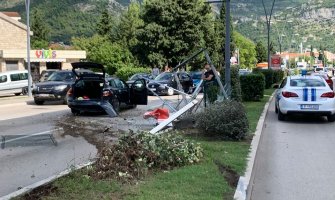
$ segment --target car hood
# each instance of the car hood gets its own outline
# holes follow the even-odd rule
[[[63,85],[67,85],[71,84],[71,82],[57,81],[44,81],[46,82],[41,82],[34,84],[37,86],[54,86]]]
[[[149,81],[148,85],[157,84],[168,84],[171,82],[168,80],[163,80],[161,81]]]

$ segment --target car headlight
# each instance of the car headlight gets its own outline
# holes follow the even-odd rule
[[[55,85],[54,90],[58,90],[61,91],[65,89],[66,87],[67,89],[67,85],[58,85],[60,86],[56,86]]]

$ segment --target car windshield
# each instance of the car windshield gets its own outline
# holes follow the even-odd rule
[[[325,87],[325,83],[321,80],[315,79],[294,79],[290,80],[290,86],[293,87]]]
[[[169,80],[172,78],[173,74],[171,73],[167,73],[166,72],[159,74],[155,79],[156,81]]]
[[[136,80],[142,78],[148,78],[148,75],[146,74],[136,74],[132,76],[131,77],[129,80]]]
[[[74,74],[70,71],[68,72],[55,72],[50,75],[47,80],[48,81],[60,81],[73,80],[74,78]]]

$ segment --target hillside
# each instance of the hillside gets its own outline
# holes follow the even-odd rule
[[[274,8],[272,24],[271,39],[278,48],[278,36],[282,34],[282,50],[298,51],[300,43],[302,43],[304,48],[312,46],[318,48],[322,47],[335,52],[334,42],[335,20],[335,1],[331,0],[285,0],[279,1],[277,0]],[[233,7],[232,11],[234,22],[236,29],[246,36],[255,41],[266,39],[266,28],[264,12],[262,4],[260,0],[243,0],[231,6]],[[268,10],[270,10],[270,2],[267,2]]]
[[[298,50],[298,47],[302,41],[304,47],[312,45],[317,48],[322,46],[330,50],[335,51],[334,37],[335,25],[335,0],[276,0],[272,26],[271,39],[278,48],[278,35],[284,35],[282,38],[282,50]],[[89,36],[95,33],[95,27],[101,12],[106,7],[115,14],[118,14],[129,4],[130,0],[59,0],[55,1],[45,0],[31,0],[31,9],[36,8],[42,10],[51,29],[50,37],[52,41],[62,41],[66,43],[74,36]],[[266,43],[266,31],[264,11],[262,5],[261,0],[232,0],[232,13],[234,25],[237,30],[254,41],[262,40]],[[21,15],[25,22],[25,9],[24,0],[1,0],[0,11],[18,11]],[[271,0],[266,0],[266,6],[270,9]]]

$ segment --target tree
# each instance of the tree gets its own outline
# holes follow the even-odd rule
[[[111,19],[112,19],[107,9],[104,9],[101,15],[100,20],[97,25],[97,31],[99,35],[105,36],[110,34],[112,29]]]
[[[218,21],[217,33],[220,37],[220,49],[222,52],[220,55],[220,63],[224,64],[225,60],[225,47],[226,29],[226,3],[225,3],[226,1],[224,0],[222,4]],[[233,35],[234,30],[233,25],[234,24],[230,23],[231,36],[230,41],[230,54],[232,57],[234,50],[235,52],[236,47],[234,39],[234,33]],[[230,17],[230,21],[232,21],[231,19]]]
[[[257,63],[266,62],[267,60],[267,56],[266,49],[262,42],[261,41],[257,42],[257,43],[255,48],[256,54]]]
[[[97,62],[102,64],[106,67],[109,74],[114,74],[119,69],[125,67],[134,66],[133,61],[134,59],[132,55],[129,50],[116,43],[110,42],[107,36],[95,35],[90,38],[73,38],[72,43],[76,49],[86,50],[87,54],[87,60],[94,62]]]
[[[242,35],[239,33],[235,31],[233,33],[236,45],[237,46],[239,47],[239,55],[240,59],[239,64],[240,62],[240,68],[252,68],[254,67],[256,62],[257,62],[256,54],[255,45],[252,41],[246,38]],[[265,56],[266,58],[266,52],[264,51]],[[265,49],[263,46],[264,50],[265,50]]]
[[[118,27],[117,34],[117,38],[119,43],[126,47],[130,50],[135,54],[137,54],[138,50],[136,47],[138,44],[138,38],[137,40],[138,31],[139,27],[144,26],[143,21],[140,17],[140,4],[136,1],[132,1],[129,6],[127,11],[126,11],[122,13],[120,23]]]
[[[48,48],[49,29],[46,23],[45,22],[44,17],[39,9],[33,9],[31,16],[31,29],[33,32],[33,36],[31,37],[32,45],[31,43],[32,48],[40,49],[43,48]]]
[[[276,50],[275,49],[274,44],[271,40],[270,45],[270,50],[269,48],[270,52],[270,55],[276,54]]]
[[[207,38],[205,36],[208,30],[204,27],[212,26],[210,29],[214,30],[212,13],[208,4],[204,4],[204,0],[193,0],[183,1],[167,0],[163,1],[159,0],[145,0],[143,7],[143,13],[141,17],[143,19],[144,25],[139,31],[138,40],[140,41],[139,45],[142,55],[139,56],[145,64],[162,66],[168,63],[170,66],[174,66],[191,54],[201,48],[206,47]]]

